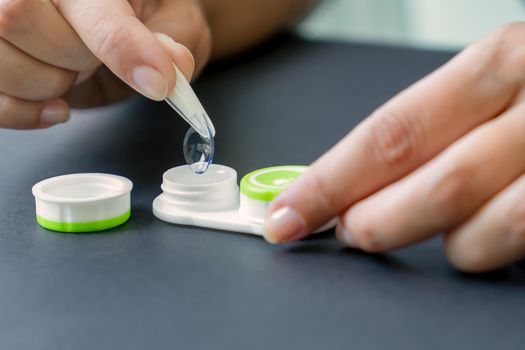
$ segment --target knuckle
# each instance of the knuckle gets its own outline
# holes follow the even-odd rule
[[[489,51],[493,57],[488,61],[492,69],[501,69],[501,75],[511,81],[517,78],[524,78],[523,74],[516,74],[518,68],[518,73],[525,64],[525,47],[519,43],[522,43],[525,36],[525,23],[521,22],[516,22],[505,25],[497,30],[489,36],[489,47],[493,48]]]
[[[501,44],[503,49],[507,49],[515,47],[517,40],[519,41],[523,40],[523,36],[525,35],[525,22],[514,22],[505,25],[497,29],[493,34],[493,38],[495,42]]]
[[[14,31],[17,25],[23,17],[27,7],[28,1],[24,0],[2,0],[0,3],[0,33],[5,34],[9,33]]]
[[[384,243],[380,238],[380,237],[369,222],[365,222],[361,220],[348,220],[347,228],[351,235],[353,240],[355,241],[355,245],[360,249],[366,252],[373,253],[378,253],[383,252],[387,249]]]
[[[94,48],[94,52],[96,56],[101,57],[108,57],[116,48],[121,47],[124,43],[129,42],[129,32],[125,29],[128,28],[124,25],[109,25],[110,21],[105,17],[99,20],[97,25],[97,29],[94,34],[94,41],[96,44]]]
[[[425,193],[427,197],[423,199],[429,204],[430,208],[433,213],[435,218],[442,224],[449,226],[459,222],[472,203],[473,194],[475,193],[472,183],[473,173],[466,167],[460,167],[451,169],[440,174],[432,181],[427,191]]]
[[[505,86],[509,87],[519,85],[525,78],[525,74],[522,74],[522,68],[525,64],[525,48],[521,43],[525,34],[525,23],[521,22],[516,22],[505,25],[499,28],[467,48],[455,60],[464,60],[461,66],[463,73],[467,73],[478,80],[478,84],[484,84],[493,88],[501,89]],[[476,64],[471,63],[474,59]]]
[[[345,226],[351,237],[352,243],[354,245],[365,252],[374,253],[380,253],[385,251],[388,249],[381,235],[374,227],[374,223],[368,219],[366,215],[362,215],[363,213],[359,211],[360,204],[356,204],[346,215],[344,219]]]
[[[370,120],[367,139],[369,140],[371,149],[381,162],[393,170],[398,171],[402,171],[416,156],[417,146],[422,136],[422,129],[418,124],[416,119],[392,109],[381,109],[376,111]]]

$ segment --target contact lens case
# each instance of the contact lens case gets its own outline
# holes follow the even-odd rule
[[[161,188],[163,192],[153,201],[153,213],[157,218],[170,223],[196,226],[260,235],[264,234],[264,222],[268,206],[289,184],[306,171],[307,166],[277,166],[254,171],[241,178],[240,187],[237,183],[237,172],[233,169],[224,165],[212,164],[204,174],[196,174],[187,166],[181,166],[170,169],[164,173]],[[335,225],[332,221],[318,231],[323,231]]]

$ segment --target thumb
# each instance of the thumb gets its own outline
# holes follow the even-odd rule
[[[76,31],[80,37],[97,58],[101,61],[117,76],[143,95],[154,100],[164,100],[175,85],[176,76],[171,57],[154,35],[135,15],[132,8],[126,0],[57,0],[56,5],[61,13]]]

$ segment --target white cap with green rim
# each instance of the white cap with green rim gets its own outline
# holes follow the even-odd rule
[[[163,193],[156,198],[153,203],[153,211],[155,216],[164,221],[177,224],[190,225],[260,235],[264,234],[264,221],[268,205],[293,181],[307,170],[307,166],[279,166],[262,169],[252,172],[244,176],[240,183],[240,192],[237,183],[237,174],[235,170],[222,165],[212,164],[206,173],[200,175],[193,173],[189,167],[181,166],[169,170],[164,174],[162,187]],[[332,222],[322,230],[334,227]]]
[[[39,182],[33,187],[32,191],[35,198],[37,222],[43,227],[53,231],[69,233],[83,233],[107,230],[120,225],[127,221],[130,216],[130,195],[132,188],[131,181],[123,177],[114,175],[95,173],[87,173],[83,174],[72,174],[55,177]]]
[[[293,181],[307,170],[307,166],[296,166],[278,166],[266,168],[254,171],[244,176],[240,183],[240,214],[256,221],[263,221],[265,217],[269,204]]]

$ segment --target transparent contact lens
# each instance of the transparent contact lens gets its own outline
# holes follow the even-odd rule
[[[183,150],[185,159],[188,165],[195,174],[204,174],[213,161],[214,149],[214,139],[208,126],[206,126],[207,135],[205,137],[199,134],[195,129],[191,128],[186,133],[183,144]]]

